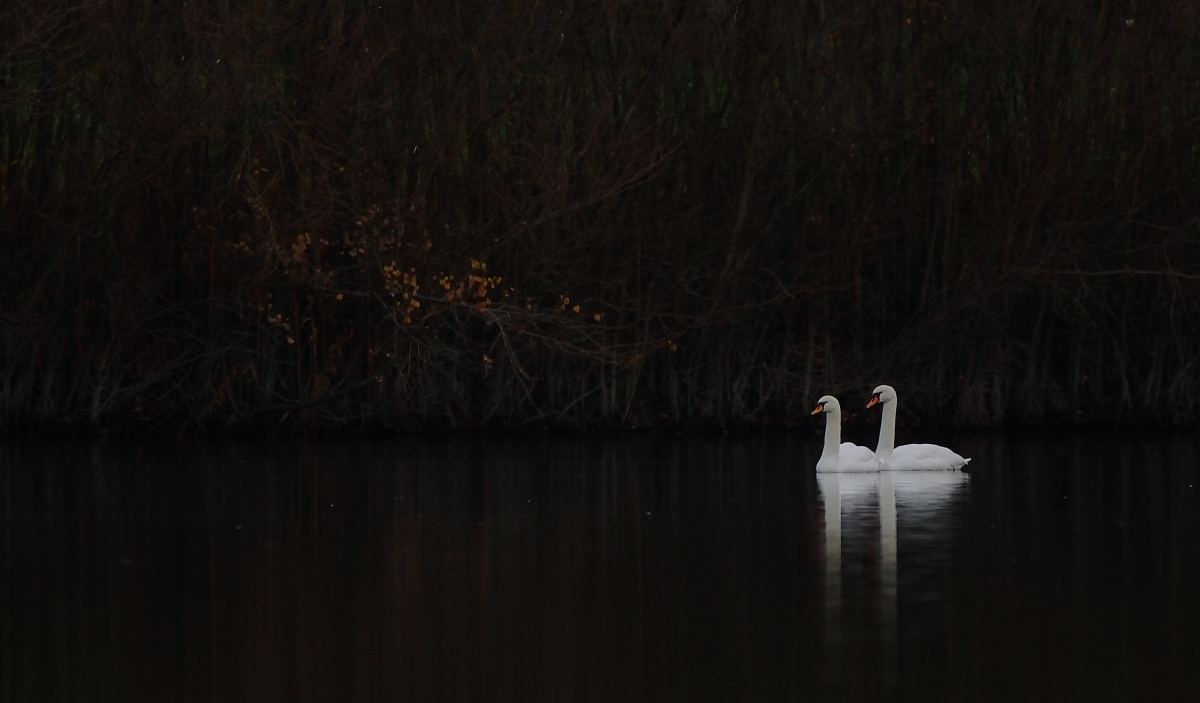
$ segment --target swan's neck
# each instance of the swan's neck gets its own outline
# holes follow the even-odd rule
[[[896,402],[883,403],[881,428],[875,454],[878,459],[886,459],[892,456],[895,443]]]
[[[840,446],[840,431],[841,421],[840,412],[826,412],[826,426],[822,459],[829,458],[835,461],[839,460]]]

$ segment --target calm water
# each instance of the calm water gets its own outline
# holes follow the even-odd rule
[[[972,473],[815,478],[819,436],[739,438],[473,439],[301,444],[0,448],[0,501],[3,535],[0,580],[0,700],[9,701],[726,701],[866,700],[959,701],[1177,700],[1200,698],[1200,439],[1189,436],[955,436],[944,441],[974,459]]]

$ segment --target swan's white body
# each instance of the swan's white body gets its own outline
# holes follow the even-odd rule
[[[912,444],[895,447],[895,428],[898,397],[892,386],[881,385],[874,390],[871,403],[867,407],[878,403],[883,406],[882,419],[879,440],[874,454],[882,470],[903,471],[949,471],[963,468],[970,460],[943,446],[930,444]]]
[[[826,415],[826,426],[823,452],[816,466],[816,471],[820,473],[847,472],[878,472],[880,467],[875,455],[869,448],[851,443],[840,443],[841,410],[838,401],[833,396],[822,396],[813,414],[822,413]]]
[[[930,444],[909,444],[895,447],[892,455],[882,467],[888,470],[905,471],[953,470],[960,469],[967,464],[970,460],[943,446]]]

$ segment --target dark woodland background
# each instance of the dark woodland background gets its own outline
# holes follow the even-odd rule
[[[131,433],[362,428],[787,426],[804,423],[817,396],[834,391],[856,409],[878,382],[896,384],[908,420],[956,426],[1072,422],[1195,424],[1200,415],[1200,41],[1200,7],[1191,0],[1029,0],[561,1],[530,0],[159,2],[145,0],[5,2],[0,26],[0,433],[71,429]]]

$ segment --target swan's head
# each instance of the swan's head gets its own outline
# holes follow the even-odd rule
[[[894,389],[888,385],[880,385],[875,388],[872,394],[871,398],[866,407],[869,408],[877,404],[882,404],[897,401],[897,395]]]
[[[824,413],[840,413],[840,405],[836,398],[830,395],[826,395],[821,397],[818,401],[817,407],[810,413],[813,415]]]

